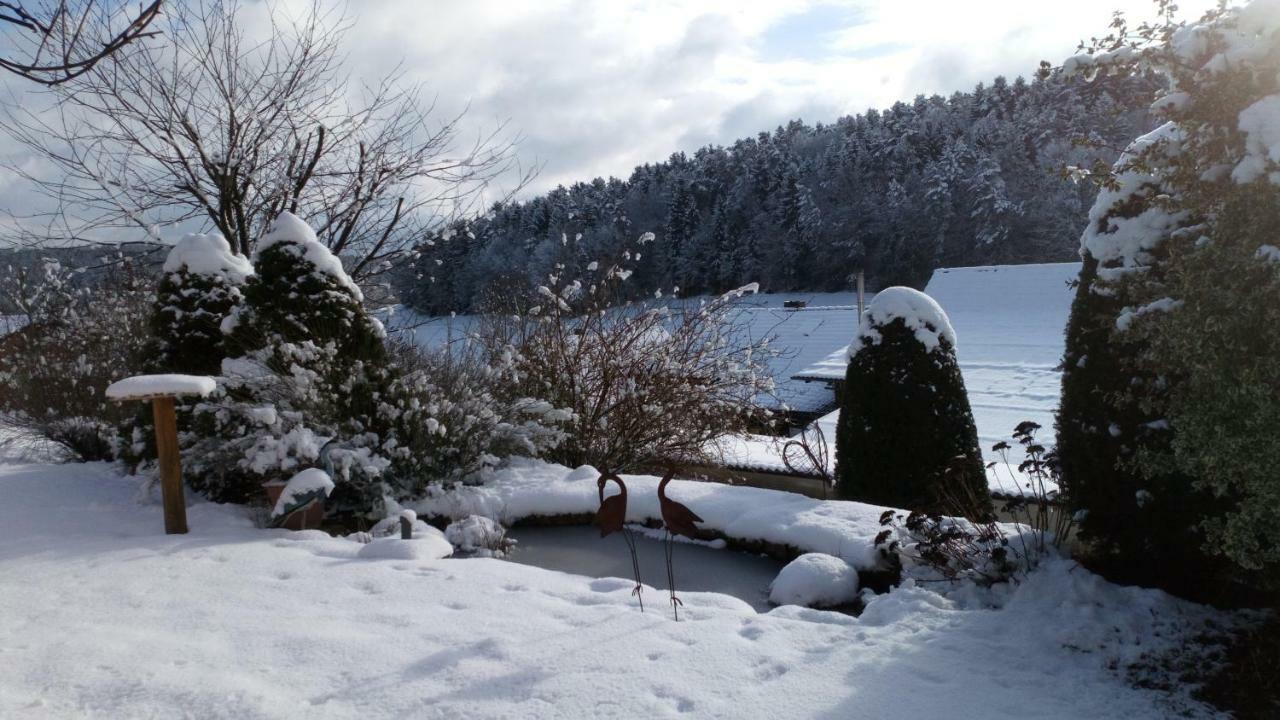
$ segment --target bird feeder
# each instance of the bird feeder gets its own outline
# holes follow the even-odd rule
[[[119,402],[134,400],[150,400],[152,404],[160,475],[166,534],[186,534],[188,529],[177,438],[177,429],[174,399],[178,397],[189,396],[205,397],[216,389],[216,382],[210,377],[173,374],[135,376],[118,381],[109,386],[105,392],[107,398]]]

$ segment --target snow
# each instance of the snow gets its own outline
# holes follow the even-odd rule
[[[820,553],[807,553],[795,559],[782,569],[770,588],[770,601],[778,605],[797,605],[819,608],[850,604],[856,599],[859,587],[857,571],[839,558]]]
[[[242,283],[247,276],[253,274],[254,270],[248,259],[233,252],[229,244],[220,233],[209,234],[188,234],[178,241],[166,257],[163,268],[165,273],[174,273],[184,270],[190,273],[225,278],[234,284]]]
[[[281,243],[291,244],[299,248],[302,258],[310,262],[318,272],[329,276],[350,292],[357,301],[363,301],[363,295],[359,288],[346,273],[339,258],[331,253],[329,249],[319,242],[313,229],[299,217],[286,211],[278,216],[267,233],[259,242],[256,251],[259,255],[268,248]]]
[[[1113,586],[1067,561],[1049,561],[1018,587],[989,591],[912,583],[871,599],[860,617],[787,605],[762,615],[738,599],[716,593],[682,592],[681,622],[675,623],[652,587],[644,595],[657,606],[638,612],[628,578],[595,579],[489,559],[362,559],[360,543],[320,533],[257,529],[242,508],[192,501],[188,535],[164,535],[157,501],[137,502],[137,479],[118,477],[107,465],[0,465],[0,675],[0,717],[32,719],[85,717],[362,719],[372,717],[575,718],[694,717],[723,718],[820,717],[1147,718],[1211,716],[1209,710],[1184,697],[1130,684],[1124,675],[1142,658],[1193,643],[1206,624],[1229,616],[1149,590]]]
[[[908,287],[897,286],[885,289],[878,293],[868,307],[857,332],[849,346],[848,355],[851,359],[868,343],[874,345],[880,342],[881,336],[876,328],[884,326],[895,320],[901,320],[928,352],[934,352],[940,345],[940,341],[945,338],[952,347],[956,347],[956,335],[947,315],[935,300],[924,293]]]
[[[294,475],[286,484],[279,497],[272,511],[272,517],[284,515],[288,508],[297,504],[308,495],[318,492],[327,497],[333,490],[335,486],[333,481],[325,471],[315,468],[310,468],[301,471]]]
[[[176,374],[155,374],[129,377],[115,382],[108,386],[105,392],[107,398],[115,400],[127,400],[146,399],[162,396],[207,396],[216,389],[216,381],[211,377]]]
[[[1259,100],[1243,110],[1239,116],[1239,128],[1246,136],[1245,156],[1233,170],[1232,177],[1237,183],[1248,183],[1266,175],[1273,184],[1280,184],[1280,170],[1274,170],[1280,163],[1280,95],[1270,95]]]
[[[882,528],[878,519],[885,508],[854,502],[814,500],[794,493],[694,481],[672,480],[666,495],[685,504],[705,520],[699,526],[739,540],[768,542],[792,547],[802,552],[821,552],[840,557],[859,569],[871,570],[881,567],[882,561],[873,541]],[[593,515],[598,507],[597,473],[575,472],[566,467],[516,458],[507,467],[496,471],[491,481],[482,486],[465,486],[447,494],[442,492],[411,505],[422,516],[455,519],[480,514],[507,526],[531,518],[577,514]],[[658,477],[644,475],[623,475],[628,490],[627,521],[633,523],[661,520],[657,494]]]
[[[1126,307],[1119,314],[1115,322],[1116,328],[1122,332],[1129,330],[1135,320],[1152,312],[1171,312],[1182,306],[1182,301],[1166,297],[1161,298],[1139,307]]]
[[[410,561],[437,560],[448,557],[453,554],[453,546],[439,530],[428,525],[421,525],[415,527],[412,539],[402,540],[398,535],[376,538],[359,548],[355,556],[363,560],[391,560]]]
[[[1149,262],[1149,253],[1186,218],[1185,211],[1172,212],[1154,203],[1147,203],[1139,214],[1130,218],[1112,215],[1140,192],[1150,192],[1150,186],[1158,183],[1158,179],[1138,170],[1128,169],[1117,173],[1115,179],[1117,187],[1102,187],[1090,209],[1086,227],[1081,239],[1081,247],[1100,263],[1100,277],[1144,266]],[[1116,169],[1122,169],[1149,148],[1161,142],[1167,156],[1176,154],[1184,135],[1175,123],[1167,122],[1151,132],[1136,139],[1127,147],[1115,164]]]
[[[1264,244],[1257,249],[1255,256],[1258,259],[1273,263],[1280,262],[1280,247],[1268,244]]]

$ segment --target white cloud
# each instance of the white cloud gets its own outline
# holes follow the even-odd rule
[[[525,165],[540,163],[544,169],[530,192],[599,175],[627,176],[635,166],[710,143],[727,143],[800,117],[810,124],[929,93],[950,94],[996,76],[1031,75],[1041,59],[1057,61],[1072,53],[1080,38],[1106,31],[1112,9],[1150,14],[1150,0],[1075,0],[1070,4],[1015,0],[771,0],[767,3],[726,0],[542,0],[536,3],[507,0],[366,0],[350,3],[332,0],[334,10],[350,15],[349,68],[353,79],[373,79],[398,66],[436,98],[441,118],[469,107],[465,127],[475,134],[505,123],[524,138],[518,154]],[[292,11],[304,11],[310,0],[286,0]],[[0,185],[21,195],[12,178],[0,178]],[[1197,13],[1209,1],[1183,2]],[[263,8],[248,3],[246,11],[260,13]]]

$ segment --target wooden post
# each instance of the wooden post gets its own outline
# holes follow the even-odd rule
[[[860,325],[864,311],[864,271],[860,269],[857,274],[857,296],[858,324]]]
[[[160,396],[152,398],[164,514],[165,534],[186,534],[188,530],[177,437],[176,419],[174,398],[170,396]]]

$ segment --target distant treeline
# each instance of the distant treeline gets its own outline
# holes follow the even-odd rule
[[[542,283],[563,262],[568,278],[591,261],[615,256],[624,243],[649,230],[656,234],[631,281],[637,293],[678,286],[682,294],[719,291],[757,280],[768,291],[845,289],[854,270],[864,268],[871,285],[905,284],[921,287],[934,267],[1072,260],[1095,187],[1063,176],[1064,167],[1113,160],[1117,149],[1151,123],[1141,98],[1151,97],[1151,83],[1130,78],[1103,78],[1091,83],[1069,82],[1052,75],[1031,81],[998,79],[967,93],[927,97],[812,127],[798,120],[725,147],[707,146],[691,156],[678,152],[664,162],[637,167],[628,180],[596,178],[522,202],[494,206],[485,216],[452,225],[417,248],[416,260],[396,274],[399,296],[421,312],[471,311],[495,290],[504,297]]]

